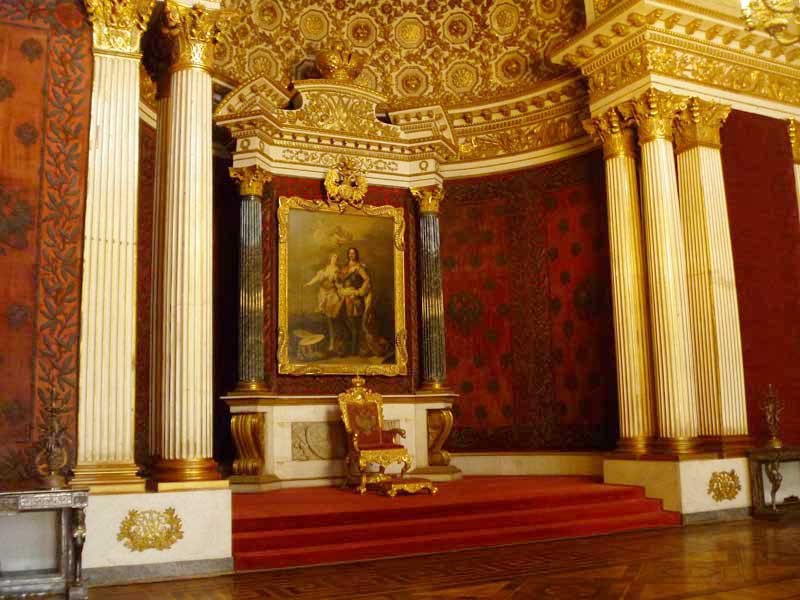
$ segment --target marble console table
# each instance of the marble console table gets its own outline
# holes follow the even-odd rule
[[[58,489],[33,490],[29,489],[20,489],[0,490],[0,515],[4,515],[38,511],[60,511],[60,517],[57,521],[57,570],[48,571],[15,571],[7,573],[0,572],[0,597],[6,597],[48,594],[64,594],[70,599],[84,599],[88,597],[86,588],[81,572],[81,557],[85,536],[85,512],[88,502],[88,490]]]
[[[231,428],[237,452],[230,481],[233,492],[253,492],[290,487],[338,484],[345,474],[344,460],[346,443],[336,395],[231,394],[223,397],[231,411]],[[418,474],[432,480],[444,481],[462,478],[461,471],[450,465],[448,452],[441,450],[452,426],[452,393],[428,394],[384,395],[384,420],[387,428],[398,427],[406,430],[406,438],[397,441],[406,446],[412,458],[412,474]]]

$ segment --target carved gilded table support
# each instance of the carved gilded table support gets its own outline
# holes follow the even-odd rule
[[[677,113],[686,107],[686,99],[651,88],[638,98],[624,103],[619,107],[624,117],[634,119],[637,125],[642,157],[643,201],[646,239],[655,390],[659,436],[658,445],[666,451],[680,453],[690,452],[695,449],[698,432],[698,416],[689,315],[684,242],[679,209],[678,190],[672,140],[672,124]]]
[[[730,112],[730,107],[690,97],[685,108],[678,114],[675,131],[680,202],[686,253],[690,313],[699,414],[700,434],[716,444],[732,445],[747,443],[747,419],[738,306],[720,148],[719,130]]]
[[[259,167],[251,164],[251,166],[230,169],[230,176],[239,181],[241,205],[240,212],[240,254],[239,277],[240,291],[239,320],[238,379],[237,392],[257,392],[266,390],[264,350],[264,309],[262,222],[262,207],[261,203],[264,184],[271,181],[271,175]]]
[[[411,193],[419,201],[420,213],[420,263],[422,318],[422,390],[438,391],[446,388],[445,341],[445,330],[440,251],[439,210],[444,194],[443,188],[438,185],[410,189]]]
[[[441,409],[433,409],[427,411],[428,441],[428,462],[429,466],[438,467],[445,467],[450,465],[451,456],[449,452],[443,449],[443,447],[449,436],[453,426],[454,418],[451,408],[443,408]]]
[[[261,474],[264,469],[265,418],[263,413],[239,413],[231,416],[231,429],[237,452],[237,457],[233,464],[233,474],[239,476],[256,476]]]
[[[791,118],[787,123],[788,130],[793,156],[793,162],[795,181],[796,193],[798,205],[798,214],[800,217],[800,121]]]
[[[82,286],[78,406],[78,453],[73,486],[91,489],[93,493],[144,491],[144,481],[137,476],[138,467],[134,460],[134,424],[135,366],[131,357],[135,355],[137,214],[140,39],[149,19],[153,3],[130,0],[86,0],[86,8],[93,26],[93,49],[94,61],[84,244],[84,266]]]
[[[211,69],[214,45],[220,32],[220,12],[197,5],[190,8],[169,1],[164,8],[163,32],[172,39],[166,143],[166,168],[163,203],[163,249],[159,264],[162,287],[160,291],[160,330],[154,331],[161,349],[158,353],[160,425],[155,441],[153,476],[161,490],[220,479],[212,454],[213,391],[212,332],[212,172]]]
[[[605,162],[609,226],[615,343],[619,400],[620,437],[618,449],[643,453],[656,432],[646,281],[634,142],[631,123],[623,120],[613,107],[600,117],[584,123],[586,130],[602,142]]]

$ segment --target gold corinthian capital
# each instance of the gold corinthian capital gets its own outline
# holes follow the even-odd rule
[[[155,0],[85,0],[85,4],[90,21],[93,26],[93,48],[95,52],[128,55],[139,53],[142,32],[146,29]]]
[[[442,185],[433,185],[431,186],[409,188],[411,193],[417,200],[422,213],[438,213],[444,197],[444,191]]]
[[[686,107],[678,113],[675,123],[675,135],[676,149],[678,153],[700,146],[715,148],[720,148],[720,129],[730,113],[731,107],[714,102],[693,97],[688,100]]]
[[[630,122],[623,119],[616,108],[611,108],[601,116],[583,121],[583,127],[591,136],[602,143],[604,156],[606,160],[619,156],[634,156],[633,130]]]
[[[668,92],[664,92],[651,87],[639,98],[625,102],[619,106],[620,112],[625,119],[634,119],[638,127],[639,144],[641,145],[656,139],[663,139],[672,142],[673,122],[678,112],[686,108],[688,99]]]
[[[199,4],[189,7],[183,6],[168,0],[165,6],[164,15],[163,32],[173,38],[171,72],[194,68],[210,71],[213,65],[213,57],[214,47],[229,23],[229,13],[221,10],[210,10]]]
[[[793,162],[796,164],[800,164],[800,122],[794,119],[788,119],[787,124],[788,132],[793,154]]]
[[[248,165],[250,166],[236,168],[232,167],[229,168],[229,176],[233,179],[239,182],[240,196],[262,196],[264,184],[272,180],[271,174],[256,165]]]

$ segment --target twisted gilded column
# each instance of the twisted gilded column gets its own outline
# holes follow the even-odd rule
[[[730,107],[692,97],[676,119],[675,133],[681,212],[684,235],[696,383],[699,414],[699,433],[717,442],[730,445],[737,436],[747,437],[747,417],[737,296],[721,158],[719,130],[730,112]]]
[[[788,122],[788,131],[792,149],[795,185],[796,189],[796,194],[798,205],[798,215],[800,218],[800,122],[794,119],[790,119]]]
[[[642,183],[653,354],[653,364],[659,438],[658,446],[667,451],[681,453],[694,450],[699,429],[693,359],[683,234],[679,210],[678,190],[672,140],[672,124],[677,112],[686,106],[685,99],[651,88],[639,98],[619,106],[624,115],[636,121],[642,158]]]
[[[605,163],[609,227],[613,306],[619,404],[620,434],[618,449],[642,453],[656,433],[646,283],[633,132],[631,126],[622,121],[617,110],[612,108],[602,116],[585,122],[585,129],[602,141]]]
[[[264,338],[263,248],[262,241],[262,209],[261,202],[264,184],[271,181],[271,175],[259,167],[252,165],[239,168],[230,168],[229,173],[231,177],[239,182],[241,203],[240,210],[240,253],[239,276],[240,291],[239,320],[238,377],[237,392],[265,391],[267,387],[265,379]]]
[[[211,68],[214,44],[219,33],[219,13],[197,5],[190,8],[168,1],[165,7],[163,32],[172,38],[166,142],[166,159],[160,265],[160,312],[158,336],[158,383],[159,427],[153,476],[161,489],[169,489],[163,482],[196,482],[219,479],[219,474],[213,459],[212,318],[212,175]]]
[[[90,487],[93,493],[143,491],[144,483],[137,475],[138,468],[134,460],[134,437],[136,284],[139,87],[140,40],[154,3],[131,0],[86,0],[86,7],[93,26],[93,49],[94,61],[84,244],[81,317],[78,406],[78,448],[73,487]]]
[[[417,199],[420,209],[420,261],[422,320],[422,372],[423,376],[422,391],[435,391],[445,389],[446,383],[444,306],[443,301],[440,248],[439,221],[438,217],[440,204],[443,199],[444,192],[440,185],[411,188],[412,195]]]

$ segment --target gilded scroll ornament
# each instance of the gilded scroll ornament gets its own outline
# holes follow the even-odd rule
[[[428,447],[428,461],[430,466],[449,466],[451,457],[449,452],[442,449],[451,432],[454,420],[453,414],[451,409],[447,408],[444,409],[427,410]]]
[[[695,147],[702,146],[714,148],[721,148],[719,132],[722,125],[730,113],[731,107],[714,102],[702,100],[696,97],[691,97],[688,101],[686,108],[679,112],[675,124],[675,133],[676,151],[680,153]]]
[[[620,156],[634,157],[635,152],[632,129],[629,122],[625,122],[620,116],[619,111],[615,108],[611,108],[603,115],[583,122],[583,126],[587,132],[602,143],[605,160]]]
[[[795,164],[800,164],[800,131],[798,131],[798,121],[794,119],[789,119],[787,122],[787,127],[793,155],[793,160]]]
[[[715,502],[720,502],[724,500],[732,500],[736,498],[742,488],[739,476],[733,469],[728,472],[722,471],[713,473],[709,481],[707,493],[712,497]]]
[[[86,9],[93,27],[93,42],[95,52],[100,51],[125,54],[135,54],[139,52],[141,34],[146,29],[155,0],[85,0]]]
[[[439,213],[440,205],[444,197],[444,188],[440,185],[431,185],[433,186],[418,187],[410,188],[410,192],[417,200],[419,204],[421,213]]]
[[[264,464],[264,450],[265,422],[263,413],[244,413],[231,415],[231,432],[236,446],[237,456],[233,464],[233,474],[238,475],[257,475],[263,472]]]
[[[230,14],[219,10],[210,10],[199,4],[189,7],[182,6],[172,0],[168,0],[165,5],[163,32],[173,38],[175,42],[172,46],[172,60],[171,71],[193,68],[197,68],[210,71],[213,65],[214,53],[214,47],[227,27]]]
[[[639,143],[644,144],[656,139],[672,141],[673,121],[677,113],[686,108],[687,102],[686,98],[675,95],[670,92],[664,92],[650,87],[644,94],[637,99],[623,103],[619,108],[621,114],[627,119],[632,118],[637,122]]]
[[[229,176],[239,182],[240,196],[262,196],[264,184],[270,182],[273,177],[263,169],[255,165],[250,165],[246,167],[229,167]]]
[[[328,171],[324,180],[324,185],[328,201],[337,205],[340,213],[344,211],[348,206],[357,209],[361,209],[368,189],[367,181],[361,163],[357,158],[343,157],[336,166]]]
[[[183,538],[182,522],[173,507],[169,507],[162,511],[154,510],[139,511],[134,509],[130,510],[120,525],[117,540],[123,542],[126,547],[132,551],[141,552],[148,549],[153,549],[161,551],[169,549],[179,540]]]
[[[356,53],[349,50],[343,42],[336,40],[329,47],[319,50],[316,54],[316,63],[321,75],[326,79],[330,79],[342,81],[351,81],[356,79],[363,68],[366,57],[362,54]]]

